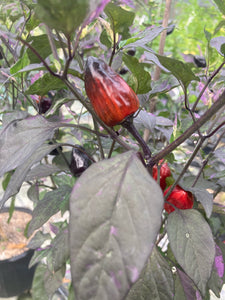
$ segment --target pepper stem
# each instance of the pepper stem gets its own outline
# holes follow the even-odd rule
[[[120,124],[129,131],[137,141],[141,147],[143,151],[145,160],[146,160],[146,164],[148,165],[151,157],[151,152],[149,148],[144,140],[139,133],[135,127],[133,123],[133,115],[130,115]]]

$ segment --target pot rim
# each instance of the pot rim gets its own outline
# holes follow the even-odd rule
[[[6,263],[14,262],[19,260],[23,258],[30,253],[35,251],[36,250],[32,249],[29,248],[20,254],[7,259],[1,260],[0,261],[0,265]],[[32,210],[28,208],[24,207],[14,207],[14,210],[17,211],[24,212],[29,214],[32,215]],[[2,213],[9,212],[9,208],[11,207],[4,207],[0,210],[0,214]]]

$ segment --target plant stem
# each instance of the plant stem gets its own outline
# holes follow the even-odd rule
[[[202,126],[208,121],[209,121],[212,116],[225,105],[225,90],[220,96],[218,100],[191,126],[180,136],[170,144],[157,154],[155,156],[151,157],[149,164],[149,168],[151,169],[155,163],[156,163],[161,159],[170,153],[181,144],[188,138],[197,130]]]
[[[207,157],[203,162],[201,168],[200,168],[198,173],[196,177],[195,178],[194,182],[193,182],[192,186],[193,188],[196,184],[200,176],[203,171],[203,170],[207,164],[213,153],[221,140],[225,133],[225,132],[224,130],[218,139],[216,143]]]
[[[96,136],[98,144],[98,146],[100,154],[101,160],[105,158],[104,151],[103,149],[101,140],[99,135],[97,134]],[[99,132],[98,131],[98,122],[97,124],[96,120],[93,119],[94,125],[94,127],[95,131]]]
[[[151,152],[149,148],[146,143],[137,130],[133,124],[133,115],[129,116],[120,124],[129,131],[138,142],[142,148],[144,155],[145,161],[146,159],[146,163],[148,166],[151,156]]]
[[[209,84],[212,80],[219,72],[222,68],[224,66],[225,62],[223,62],[219,67],[218,69],[214,71],[210,77],[208,79],[205,85],[201,91],[193,106],[191,110],[193,111],[191,112],[194,112],[196,108],[196,107],[200,100],[202,96]]]

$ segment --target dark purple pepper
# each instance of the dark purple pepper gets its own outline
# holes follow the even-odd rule
[[[175,26],[174,24],[171,25],[169,25],[167,31],[167,35],[168,35],[172,34],[173,30],[174,32]]]
[[[134,48],[132,48],[128,50],[127,53],[128,55],[133,56],[135,55],[136,51],[136,49]]]
[[[200,56],[196,56],[198,55],[194,56],[194,61],[197,67],[204,68],[206,67],[206,61],[204,57]]]
[[[86,152],[86,151],[83,147],[79,145],[75,145],[76,147],[77,148],[73,148],[71,155],[70,169],[73,175],[76,177],[80,176],[92,163],[93,162]]]
[[[120,75],[124,75],[129,71],[127,67],[125,67],[121,68],[121,70],[119,72]]]
[[[39,110],[39,114],[43,114],[48,111],[52,104],[52,100],[49,98],[44,96],[43,98],[42,96],[38,104]]]

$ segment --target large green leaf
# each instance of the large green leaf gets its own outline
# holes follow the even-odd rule
[[[225,15],[225,0],[214,0],[214,1],[223,15]]]
[[[156,248],[154,248],[146,266],[139,279],[134,285],[131,289],[127,297],[126,296],[126,300],[138,300],[136,299],[149,300],[153,299],[156,300],[173,300],[174,292],[174,284],[173,275],[170,267],[165,259],[159,252]]]
[[[30,64],[30,61],[28,56],[26,52],[22,57],[22,58],[19,59],[10,69],[10,73],[12,74],[16,73],[22,69]]]
[[[129,28],[133,23],[135,15],[134,12],[129,11],[124,9],[121,7],[114,4],[110,2],[110,3],[107,4],[104,11],[109,18],[111,25],[113,31],[122,35],[123,39],[126,39],[130,37],[129,30]]]
[[[83,0],[38,0],[38,4],[36,8],[36,13],[39,19],[50,27],[63,32],[67,36],[71,35],[74,31],[84,20],[89,12],[89,2],[91,1]]]
[[[165,28],[161,26],[156,27],[156,26],[153,27],[149,27],[142,31],[141,31],[136,35],[131,37],[126,40],[122,40],[119,44],[120,49],[121,48],[138,47],[142,47],[146,50],[146,46],[145,45],[149,43],[157,37]]]
[[[166,227],[171,248],[175,257],[180,265],[189,277],[192,279],[203,295],[205,296],[206,286],[211,274],[215,256],[215,245],[210,227],[203,217],[197,210],[192,209],[190,210],[177,210],[170,214],[168,218],[168,222]]]
[[[76,182],[71,195],[70,204],[70,248],[71,268],[74,288],[77,299],[88,300],[111,299],[115,300],[124,299],[131,286],[138,278],[153,248],[155,240],[161,225],[161,215],[164,201],[162,193],[158,185],[149,174],[134,152],[129,151],[113,158],[96,163],[89,167]]]
[[[171,58],[159,55],[156,55],[160,63],[168,70],[183,84],[184,88],[187,88],[190,82],[194,80],[199,81],[199,79],[192,71],[189,65],[185,63],[176,59]]]
[[[47,94],[50,90],[56,90],[60,89],[65,88],[65,85],[62,80],[57,77],[52,76],[50,73],[45,73],[42,77],[38,79],[31,85],[29,87],[26,91],[26,94],[29,94],[34,95],[34,94],[43,96]]]
[[[43,59],[47,58],[51,53],[52,55],[52,50],[50,45],[49,40],[47,35],[43,34],[44,35],[34,36],[33,36],[27,41],[30,42],[32,46]],[[31,64],[40,63],[40,60],[31,49],[28,48],[27,50],[27,54],[29,58]],[[54,46],[55,44],[56,48],[61,48],[60,42],[54,41]]]
[[[136,78],[137,80],[137,89],[135,92],[138,94],[143,94],[149,92],[151,89],[151,78],[150,73],[145,70],[144,68],[144,64],[139,62],[137,58],[124,54],[123,56],[123,60],[127,66]]]

